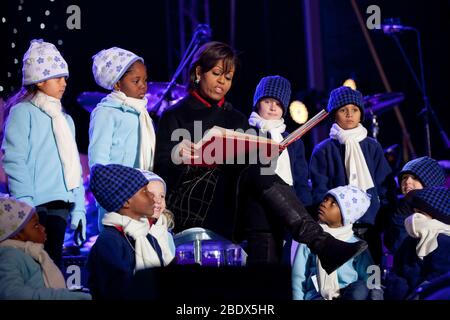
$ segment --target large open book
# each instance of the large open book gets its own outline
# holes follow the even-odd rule
[[[328,113],[324,110],[322,110],[303,125],[287,136],[284,140],[279,143],[271,139],[256,134],[255,132],[232,130],[216,126],[207,131],[201,140],[195,144],[196,153],[199,157],[192,161],[191,165],[196,165],[205,166],[221,164],[267,163],[278,156],[282,151],[327,117]]]

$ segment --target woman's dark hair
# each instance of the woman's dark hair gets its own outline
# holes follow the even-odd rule
[[[224,60],[224,73],[229,72],[233,67],[237,69],[239,62],[236,52],[228,45],[224,43],[220,42],[208,42],[199,48],[195,54],[189,68],[189,89],[195,88],[196,72],[196,67],[199,66],[203,73],[207,72],[213,68],[220,60]]]

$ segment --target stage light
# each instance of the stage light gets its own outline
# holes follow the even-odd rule
[[[16,46],[14,42],[12,42],[11,45],[12,48],[16,48],[14,47]]]
[[[63,41],[62,40],[58,40],[57,43],[58,45],[62,45],[63,43]]]
[[[2,23],[6,23],[6,18],[4,17],[2,17]]]
[[[18,59],[15,58],[14,60],[14,64],[18,64]]]
[[[344,86],[352,88],[354,90],[356,90],[357,89],[356,82],[354,81],[355,80],[350,78],[346,80],[343,85]]]
[[[0,86],[0,92],[3,92],[4,90],[3,86]]]
[[[31,17],[29,15],[26,20],[28,21],[26,22],[31,22]]]
[[[48,10],[46,10],[45,13],[46,16],[49,16],[50,15],[50,11]]]
[[[289,111],[292,119],[297,123],[300,124],[304,124],[308,119],[308,111],[304,103],[296,100],[291,103],[289,107]]]
[[[18,32],[16,28],[13,28],[13,33],[15,34],[19,33]]]
[[[43,23],[41,23],[40,26],[41,29],[44,29],[45,28],[45,24]]]

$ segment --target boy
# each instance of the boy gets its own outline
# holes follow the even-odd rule
[[[0,300],[8,299],[45,300],[91,300],[91,295],[80,292],[72,292],[67,289],[63,275],[44,249],[44,243],[47,237],[45,229],[39,222],[38,216],[34,208],[13,198],[1,197],[0,202]]]
[[[88,262],[89,278],[88,282],[92,292],[94,299],[109,299],[126,298],[134,272],[146,268],[164,266],[170,263],[174,256],[172,239],[167,230],[167,221],[165,215],[159,215],[164,209],[165,183],[161,178],[153,173],[116,164],[104,165],[97,164],[92,167],[90,186],[97,201],[107,212],[102,221],[104,228],[100,234],[89,255]],[[149,218],[160,216],[155,224],[151,226]]]
[[[323,269],[320,260],[303,243],[297,249],[292,270],[293,294],[295,300],[313,300],[322,299],[329,300],[337,298],[345,300],[367,300],[370,292],[365,283],[368,277],[367,267],[373,264],[372,258],[367,250],[360,255],[348,261],[331,274],[327,274]],[[370,196],[357,187],[348,185],[336,188],[328,191],[318,209],[318,215],[322,228],[339,240],[350,242],[355,242],[359,240],[354,234],[352,228],[354,222],[364,215],[370,205]]]
[[[390,218],[390,222],[384,234],[384,244],[393,254],[397,251],[401,244],[408,236],[404,226],[405,218],[414,213],[405,202],[405,197],[408,192],[436,186],[442,186],[445,182],[445,175],[444,171],[440,166],[438,162],[430,157],[425,156],[410,161],[406,163],[398,175],[398,184],[403,197],[399,199],[396,210]]]

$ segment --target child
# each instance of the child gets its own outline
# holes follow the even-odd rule
[[[107,165],[112,163],[145,170],[152,170],[153,166],[155,143],[155,133],[152,121],[147,110],[147,100],[145,96],[147,89],[147,71],[142,58],[129,51],[116,47],[98,52],[93,58],[93,72],[96,83],[105,89],[113,91],[98,104],[91,115],[89,134],[90,141],[88,151],[90,169],[96,163]],[[100,232],[103,227],[101,223],[105,210],[99,207],[98,218],[98,225]]]
[[[355,258],[350,260],[329,275],[323,269],[320,261],[305,244],[300,244],[297,249],[293,265],[292,276],[293,295],[295,300],[314,300],[321,299],[330,300],[336,298],[348,300],[366,300],[370,294],[366,282],[368,277],[367,267],[374,264],[367,250]],[[352,231],[352,224],[364,215],[370,204],[370,196],[357,187],[348,185],[329,190],[318,209],[318,215],[323,229],[338,239],[349,242],[355,242],[359,240]]]
[[[425,156],[410,161],[406,163],[398,175],[398,182],[402,195],[405,196],[409,191],[437,186],[442,186],[445,182],[445,175],[444,171],[436,160]],[[411,209],[406,204],[404,197],[402,197],[398,202],[396,212],[391,216],[389,224],[384,234],[384,244],[392,253],[396,252],[403,241],[408,235],[405,229],[404,224],[405,218],[413,213]]]
[[[406,196],[406,201],[415,213],[405,219],[405,227],[409,236],[402,243],[394,257],[394,264],[393,268],[394,274],[389,277],[386,283],[388,297],[394,299],[403,299],[418,286],[425,281],[431,281],[442,275],[450,272],[450,257],[448,254],[450,250],[450,190],[443,186],[412,190]],[[399,278],[404,281],[398,281]]]
[[[89,254],[88,260],[89,280],[89,286],[95,299],[109,299],[126,298],[134,272],[141,269],[168,265],[174,257],[173,240],[167,230],[167,222],[164,214],[160,215],[155,225],[150,225],[149,218],[160,214],[164,209],[165,183],[160,177],[152,173],[116,164],[105,165],[97,164],[92,167],[90,186],[93,193],[99,204],[108,211],[102,220],[104,227]]]
[[[380,235],[374,232],[375,219],[381,204],[386,204],[386,179],[392,171],[385,157],[381,145],[374,139],[367,137],[367,130],[359,123],[363,120],[364,110],[363,98],[361,93],[348,87],[340,87],[331,92],[327,109],[331,117],[335,122],[330,129],[330,138],[322,142],[314,148],[310,163],[310,174],[312,185],[313,204],[318,204],[323,198],[327,191],[333,188],[349,184],[357,186],[371,195],[371,206],[358,222],[363,227],[367,229],[367,233],[361,236],[368,242],[371,253],[377,263],[381,257],[381,242]]]
[[[255,127],[261,134],[265,134],[277,142],[281,142],[288,134],[285,130],[286,128],[283,117],[286,113],[289,103],[291,92],[291,86],[288,80],[280,76],[269,76],[261,79],[256,88],[253,101],[253,111],[250,116],[249,121],[250,126]],[[256,251],[260,252],[256,247],[264,246],[268,248],[272,248],[274,252],[267,252],[268,262],[280,262],[282,258],[289,259],[291,239],[289,238],[285,246],[286,250],[282,253],[284,230],[282,226],[272,232],[266,232],[277,225],[260,217],[268,217],[267,213],[263,214],[265,210],[258,199],[253,199],[247,202],[246,219],[250,222],[247,226],[249,263],[255,258]],[[305,158],[305,149],[302,141],[298,140],[281,153],[277,160],[275,173],[289,185],[294,187],[297,196],[305,206],[311,205],[311,191],[308,185],[308,167]],[[258,260],[264,258],[258,254]]]
[[[44,249],[44,243],[46,239],[45,227],[40,224],[38,216],[33,208],[25,203],[11,198],[0,197],[0,300],[9,299],[40,299],[44,300],[59,299],[87,300],[91,298],[89,294],[78,292],[72,292],[67,289],[63,275]]]
[[[23,86],[21,91],[7,102],[11,107],[6,124],[5,135],[2,146],[4,153],[3,166],[8,177],[9,191],[17,199],[35,207],[41,221],[47,231],[48,239],[44,248],[59,267],[62,262],[62,249],[68,216],[71,215],[71,229],[81,228],[81,234],[76,232],[75,242],[79,245],[86,239],[86,219],[84,203],[84,191],[81,166],[75,138],[75,128],[72,118],[62,110],[61,99],[66,87],[66,79],[69,74],[67,64],[54,45],[40,40],[33,40],[23,59]]]

